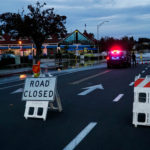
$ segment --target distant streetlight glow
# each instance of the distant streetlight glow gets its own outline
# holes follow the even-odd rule
[[[22,41],[20,39],[18,42],[19,45],[22,45]]]
[[[23,51],[23,64],[24,62],[24,51],[22,45],[22,41],[20,40],[19,39],[18,43],[20,46],[20,52]],[[22,53],[21,54],[22,56]]]

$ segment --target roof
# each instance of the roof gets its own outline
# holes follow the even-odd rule
[[[75,31],[69,34],[63,39],[58,39],[56,36],[52,35],[54,36],[49,36],[49,38],[45,40],[46,41],[43,43],[47,43],[51,44],[55,43],[57,45],[59,42],[62,45],[71,45],[75,44],[86,45],[94,45],[93,39],[92,41],[89,37],[88,37],[80,32],[79,30],[75,30]],[[25,38],[17,39],[13,38],[9,35],[7,34],[3,34],[5,35],[0,35],[0,45],[4,45],[5,46],[10,44],[11,45],[18,45],[18,41],[20,40],[22,41],[22,45],[25,44],[25,45],[28,44],[32,44],[33,42],[31,38]]]
[[[60,43],[68,45],[75,44],[80,44],[83,45],[81,44],[88,45],[92,45],[95,43],[93,41],[79,31],[80,30],[76,30],[71,33],[65,38],[58,43]]]

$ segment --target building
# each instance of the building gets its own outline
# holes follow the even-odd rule
[[[75,31],[69,34],[63,39],[58,39],[54,37],[49,36],[49,37],[42,46],[43,55],[44,54],[48,55],[48,56],[56,54],[58,49],[62,50],[71,51],[75,53],[75,54],[79,54],[83,52],[92,51],[97,51],[96,47],[95,49],[95,44],[94,39],[90,39],[90,38],[83,34],[78,30],[75,30]],[[6,53],[8,52],[12,52],[16,55],[27,56],[31,53],[34,53],[35,56],[36,52],[36,48],[31,39],[29,38],[25,38],[15,39],[10,37],[9,35],[5,34],[4,36],[0,36],[0,54]],[[87,32],[86,33],[88,36]]]

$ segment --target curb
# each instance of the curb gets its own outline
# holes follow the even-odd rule
[[[32,69],[27,71],[22,71],[11,73],[4,74],[0,74],[0,78],[4,77],[8,77],[19,74],[32,73],[33,73]],[[52,67],[42,68],[44,67],[40,68],[44,70],[45,69],[47,69],[56,70],[58,67],[59,66],[56,66]]]
[[[42,70],[46,69],[55,70],[60,67],[63,67],[58,65],[57,65],[55,66],[45,67],[41,67],[41,69],[44,69]]]
[[[0,74],[0,78],[4,77],[8,77],[19,74],[26,73],[32,73],[34,71],[30,70],[27,70],[29,71],[24,71],[12,73],[4,74]]]
[[[8,77],[19,74],[28,73],[33,73],[32,69],[30,70],[24,71],[20,71],[12,73],[8,73],[6,74],[4,73],[5,74],[0,74],[0,78],[4,77]],[[45,67],[47,68],[41,67],[41,69],[45,70],[43,69],[47,70],[46,69],[54,70],[58,70],[56,69],[64,67],[60,65],[61,66],[58,65],[54,65],[56,66]],[[103,60],[99,63],[98,64],[104,63],[106,60]]]

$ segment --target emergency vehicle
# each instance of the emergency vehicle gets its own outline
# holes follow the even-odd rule
[[[107,68],[110,68],[114,66],[129,67],[131,66],[131,55],[130,51],[126,50],[119,49],[117,48],[118,49],[114,48],[116,49],[112,48],[114,49],[109,50],[107,54],[107,59],[106,57],[107,61]]]

